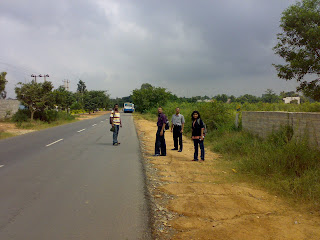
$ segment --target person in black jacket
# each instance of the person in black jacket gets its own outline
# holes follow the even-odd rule
[[[191,113],[192,123],[192,138],[194,142],[194,157],[192,161],[198,161],[198,145],[200,146],[201,154],[201,160],[204,161],[205,154],[204,149],[204,124],[200,117],[200,113],[197,111],[193,111],[192,115]]]

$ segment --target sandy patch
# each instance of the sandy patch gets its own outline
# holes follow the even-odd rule
[[[153,157],[156,127],[154,122],[135,118],[135,122],[144,156],[148,181],[148,187],[151,197],[154,214],[153,232],[155,239],[266,239],[320,239],[320,219],[319,215],[295,209],[278,197],[246,184],[226,181],[230,174],[235,174],[230,170],[222,171],[217,168],[220,156],[206,149],[206,160],[202,162],[192,162],[193,154],[193,144],[191,140],[184,137],[184,148],[182,153],[170,150],[173,146],[172,134],[169,130],[165,134],[167,146],[167,157]]]

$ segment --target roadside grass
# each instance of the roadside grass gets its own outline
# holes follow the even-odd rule
[[[236,172],[230,178],[231,181],[240,181],[249,182],[264,188],[275,194],[283,197],[298,204],[303,203],[309,205],[312,210],[320,210],[320,151],[316,148],[308,143],[307,138],[302,138],[298,139],[293,137],[293,130],[285,126],[281,127],[279,131],[273,133],[266,139],[262,139],[249,133],[243,131],[234,127],[234,118],[236,112],[231,105],[216,103],[202,103],[188,104],[184,103],[180,104],[181,112],[185,117],[186,121],[184,135],[190,138],[191,132],[191,124],[190,115],[193,110],[198,110],[208,127],[208,133],[205,139],[206,147],[221,155],[221,160],[218,167],[224,172],[229,172],[233,168]],[[157,118],[157,109],[155,108],[143,114],[135,113],[136,117],[156,122]],[[319,104],[305,104],[304,107],[294,106],[289,107],[291,112],[294,107],[296,111],[307,110],[318,110]],[[170,121],[176,106],[180,106],[176,103],[169,103],[163,108]],[[276,107],[283,108],[283,106],[273,104],[266,104],[270,111],[274,111]]]
[[[15,134],[2,131],[0,131],[0,140],[3,139],[4,139],[15,136]]]
[[[288,139],[286,130],[283,129],[272,134],[265,141],[251,134],[241,131],[226,132],[222,134],[213,134],[207,138],[207,141],[214,152],[222,154],[222,159],[230,162],[229,168],[232,167],[237,171],[237,180],[249,181],[265,188],[273,193],[290,199],[299,203],[303,202],[309,204],[313,209],[320,210],[320,150],[308,144],[306,138],[298,139],[294,138]]]
[[[79,120],[76,119],[72,119],[74,120],[57,120],[49,123],[38,120],[24,122],[20,122],[16,123],[16,127],[20,129],[21,129],[40,130],[48,128],[62,125],[75,122]]]

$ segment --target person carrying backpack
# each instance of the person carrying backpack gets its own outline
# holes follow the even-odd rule
[[[202,161],[204,161],[205,154],[204,147],[204,142],[205,128],[206,128],[204,123],[201,119],[200,117],[200,113],[197,111],[193,111],[191,115],[192,123],[192,138],[194,142],[194,157],[192,161],[198,161],[198,145],[200,146],[201,154],[200,158],[201,158]]]
[[[155,155],[153,156],[166,156],[166,147],[165,138],[164,133],[165,135],[165,129],[169,129],[168,124],[169,124],[166,116],[163,112],[163,110],[160,106],[158,109],[158,114],[157,129],[155,145]]]
[[[120,144],[120,142],[118,142],[119,127],[122,127],[122,123],[121,121],[119,109],[119,105],[115,103],[114,108],[110,115],[110,124],[112,125],[113,131],[113,145],[116,146]]]

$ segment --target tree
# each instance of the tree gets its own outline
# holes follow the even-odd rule
[[[228,96],[225,94],[220,94],[222,95],[219,94],[215,96],[214,99],[216,99],[218,101],[226,103],[228,100]]]
[[[64,86],[60,86],[59,88],[54,90],[52,94],[53,94],[54,101],[57,106],[61,109],[69,110],[67,109],[72,105],[75,100],[75,97],[73,93],[69,91],[66,90]]]
[[[246,95],[243,95],[237,98],[236,101],[237,102],[243,103],[242,104],[247,102],[250,103],[257,103],[261,101],[259,97],[252,95],[248,94],[244,94]]]
[[[5,90],[5,87],[7,82],[6,78],[7,72],[1,72],[0,75],[0,98],[4,99],[6,98],[6,94],[7,94]]]
[[[280,101],[282,99],[277,95],[276,95],[272,89],[268,89],[264,92],[266,93],[262,95],[262,101],[266,103],[276,103]]]
[[[99,91],[94,90],[90,91],[86,91],[85,95],[84,96],[84,109],[90,112],[89,113],[90,115],[91,111],[93,112],[99,108],[107,108],[109,103],[109,96],[105,94],[105,91]]]
[[[132,99],[135,105],[137,111],[144,112],[154,107],[162,106],[165,105],[169,98],[170,98],[171,94],[170,92],[167,92],[165,88],[158,87],[154,87],[150,84],[142,84],[141,88],[133,90]]]
[[[278,43],[274,48],[275,53],[281,57],[286,61],[286,65],[278,64],[279,65],[273,64],[278,72],[278,76],[282,79],[289,80],[296,79],[300,84],[297,90],[302,92],[307,96],[319,101],[320,99],[320,40],[320,0],[303,0],[286,9],[282,14],[281,22],[280,26],[284,32],[277,34]],[[308,76],[314,77],[319,77],[309,82],[304,79]]]
[[[85,83],[81,80],[79,80],[79,83],[77,85],[77,89],[76,98],[78,102],[81,106],[82,109],[84,106],[84,95],[87,91]]]
[[[86,86],[84,82],[81,80],[79,80],[79,83],[77,85],[77,92],[84,94],[87,90],[86,91]]]
[[[281,90],[280,95],[281,98],[292,97],[299,97],[299,94],[294,91],[287,92],[282,91]]]
[[[31,113],[31,120],[33,120],[34,113],[37,111],[43,111],[48,108],[52,107],[53,99],[52,91],[53,87],[52,83],[48,81],[41,83],[37,83],[33,81],[30,83],[23,83],[19,82],[17,87],[15,88],[15,92],[17,96],[17,99],[21,101],[22,104],[27,105]]]

